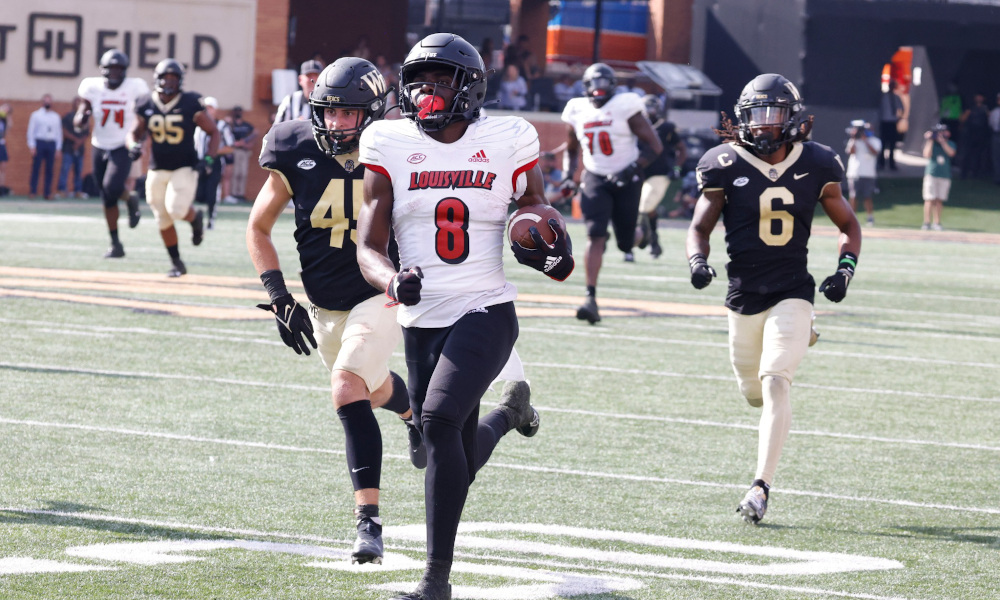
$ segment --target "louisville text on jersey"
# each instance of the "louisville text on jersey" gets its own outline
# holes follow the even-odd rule
[[[472,188],[491,189],[497,174],[491,172],[467,170],[450,170],[446,171],[429,171],[411,172],[409,190],[436,188]]]

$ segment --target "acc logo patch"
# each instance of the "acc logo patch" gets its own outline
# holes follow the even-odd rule
[[[745,176],[741,176],[734,180],[733,185],[737,187],[742,187],[749,183],[749,178]]]
[[[297,163],[297,167],[304,170],[310,170],[316,166],[316,162],[314,160],[306,158],[301,160]]]
[[[407,162],[413,164],[417,164],[422,162],[426,159],[426,155],[419,153],[414,153],[407,158]]]

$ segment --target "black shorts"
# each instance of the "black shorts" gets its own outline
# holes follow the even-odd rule
[[[608,183],[604,177],[584,171],[581,189],[581,206],[588,237],[599,238],[608,237],[608,224],[611,223],[618,247],[624,252],[630,252],[634,244],[635,233],[641,190],[641,180],[620,188]]]
[[[94,179],[99,189],[104,205],[109,208],[115,206],[125,190],[125,184],[130,172],[132,162],[129,157],[127,149],[123,146],[112,150],[104,150],[97,148],[93,148],[92,159]]]

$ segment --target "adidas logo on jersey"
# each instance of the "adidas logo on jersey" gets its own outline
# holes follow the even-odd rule
[[[486,156],[484,151],[481,150],[467,160],[470,162],[482,162],[486,163],[490,162]]]

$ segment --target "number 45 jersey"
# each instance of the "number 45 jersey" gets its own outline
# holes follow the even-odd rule
[[[364,279],[357,264],[357,217],[363,201],[362,190],[364,170],[355,153],[331,158],[320,150],[314,138],[311,122],[297,120],[275,123],[265,137],[259,159],[260,166],[279,175],[294,203],[295,227],[294,233],[301,266],[301,278],[310,302],[324,309],[334,311],[348,311],[361,302],[381,293]]]
[[[732,143],[719,145],[704,154],[696,168],[700,192],[722,191],[726,199],[722,212],[727,250],[730,260],[727,266],[729,285],[726,306],[740,314],[757,314],[788,298],[798,298],[814,302],[815,283],[807,269],[807,247],[817,203],[827,185],[840,183],[845,172],[839,156],[827,146],[813,142],[793,143],[785,160],[773,166],[744,148]]]
[[[360,158],[367,168],[389,177],[393,191],[392,224],[399,247],[400,263],[403,268],[420,267],[424,275],[420,302],[413,306],[399,306],[398,319],[403,326],[433,328],[450,326],[467,312],[514,300],[518,290],[506,280],[502,258],[506,241],[504,232],[509,204],[524,195],[527,183],[526,172],[536,165],[539,151],[538,134],[532,125],[520,117],[483,117],[471,122],[461,140],[448,144],[437,142],[410,120],[379,121],[366,128],[361,137]]]

